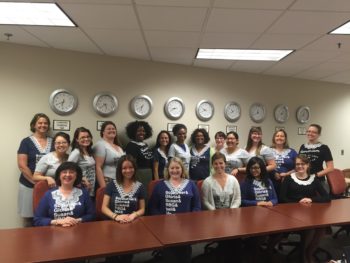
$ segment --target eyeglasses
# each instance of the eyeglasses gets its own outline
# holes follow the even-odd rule
[[[92,138],[89,136],[85,136],[78,139],[81,140],[86,140],[84,139],[89,140]]]
[[[294,165],[299,166],[305,166],[307,164],[305,163],[297,163]]]
[[[66,145],[69,143],[67,142],[55,142],[55,145]]]

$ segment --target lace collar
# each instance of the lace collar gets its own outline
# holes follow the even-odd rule
[[[319,142],[319,143],[314,144],[310,144],[308,143],[304,144],[304,147],[307,149],[314,149],[318,148],[323,144]]]
[[[115,180],[113,180],[115,186],[120,196],[121,197],[123,198],[130,197],[134,196],[138,189],[140,188],[141,184],[140,182],[134,182],[132,185],[132,190],[130,192],[126,193],[125,193],[122,185],[118,184],[119,183]]]
[[[210,145],[205,145],[203,149],[199,152],[197,150],[194,145],[193,147],[192,145],[192,152],[194,155],[195,156],[200,156],[202,155],[208,150],[209,146]]]
[[[51,137],[47,137],[47,143],[45,148],[42,148],[41,146],[35,137],[33,135],[29,137],[30,139],[31,140],[38,151],[39,152],[42,154],[45,154],[50,152],[52,143],[52,139]]]
[[[74,187],[71,193],[68,197],[65,197],[58,188],[52,192],[52,198],[55,200],[56,204],[72,205],[75,207],[75,205],[79,202],[79,198],[83,193],[81,189]]]
[[[309,185],[314,181],[315,177],[315,175],[310,175],[306,180],[302,180],[297,178],[296,173],[293,173],[290,175],[293,181],[299,185],[305,185],[303,186]]]
[[[181,183],[178,187],[174,187],[170,182],[169,180],[164,180],[164,182],[171,192],[175,193],[179,193],[183,191],[184,188],[188,185],[189,181],[188,179],[183,179]]]

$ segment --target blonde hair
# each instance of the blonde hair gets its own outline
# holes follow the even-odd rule
[[[183,163],[181,159],[177,157],[172,157],[174,158],[171,158],[167,166],[167,168],[165,172],[164,177],[165,180],[169,180],[170,179],[169,168],[169,167],[173,162],[178,163],[181,167],[182,171],[181,178],[188,179],[189,177],[187,170],[185,168]]]

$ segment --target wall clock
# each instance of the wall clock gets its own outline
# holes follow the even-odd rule
[[[288,120],[289,116],[289,111],[288,106],[281,104],[280,104],[276,106],[274,110],[274,116],[275,120],[279,123],[284,123]]]
[[[210,101],[206,100],[202,100],[197,104],[196,109],[196,114],[199,119],[203,121],[207,121],[211,119],[213,117],[214,113],[214,106]]]
[[[104,117],[109,116],[116,112],[116,111],[118,107],[118,101],[116,97],[112,94],[110,93],[104,92],[96,95],[95,96],[93,100],[93,107],[96,112],[100,115]]]
[[[241,114],[241,109],[240,105],[236,102],[231,101],[226,104],[224,110],[224,115],[226,119],[230,122],[234,122],[236,121],[240,118]]]
[[[180,98],[176,97],[171,97],[173,98],[168,99],[164,106],[164,110],[165,114],[169,119],[176,120],[180,118],[181,118],[184,113],[185,109],[185,106],[183,102]]]
[[[138,118],[143,119],[149,116],[151,113],[153,109],[153,104],[151,98],[145,95],[138,95],[133,98],[130,103],[130,108],[133,115]]]
[[[76,109],[78,105],[78,100],[76,96],[71,92],[64,89],[58,89],[54,91],[50,94],[49,100],[49,104],[52,110],[56,113],[60,115],[68,115],[74,112]]]
[[[302,124],[304,124],[308,122],[310,118],[310,108],[307,106],[300,106],[297,110],[296,115],[297,121]]]
[[[264,105],[260,103],[253,103],[250,108],[249,113],[251,120],[257,123],[262,123],[266,116],[266,110]]]

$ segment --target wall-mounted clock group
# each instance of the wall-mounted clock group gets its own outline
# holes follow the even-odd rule
[[[59,115],[67,115],[71,114],[77,109],[78,103],[78,97],[73,93],[64,89],[57,89],[49,96],[49,103],[52,110]],[[92,102],[92,106],[96,113],[103,117],[108,117],[115,113],[118,109],[119,104],[116,96],[108,92],[102,92],[95,95]],[[152,99],[146,95],[137,95],[130,100],[130,112],[137,118],[142,119],[146,118],[152,113],[153,107]],[[168,119],[177,120],[181,118],[185,111],[185,104],[181,98],[177,97],[171,97],[164,103],[164,113]],[[199,101],[195,108],[195,113],[198,119],[202,121],[208,121],[214,116],[215,108],[212,102],[204,99]],[[234,101],[229,101],[224,108],[224,116],[228,122],[235,122],[239,120],[241,116],[241,108],[240,104]],[[256,123],[262,123],[266,117],[266,107],[261,103],[252,103],[249,109],[249,116],[252,121]],[[279,123],[285,123],[289,118],[289,109],[287,105],[280,104],[275,107],[273,112],[275,121]],[[307,106],[300,106],[296,112],[296,119],[301,124],[307,123],[310,119],[310,108]]]

